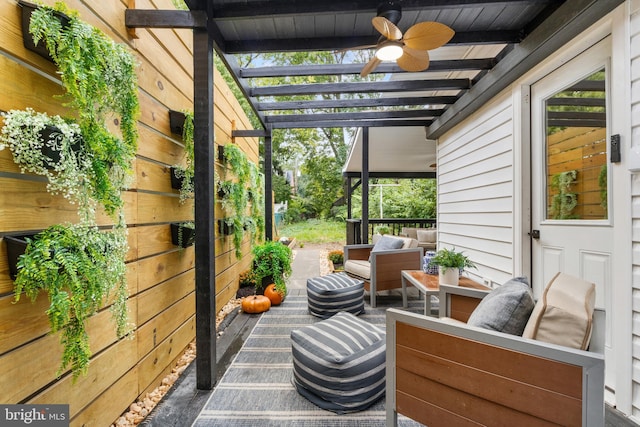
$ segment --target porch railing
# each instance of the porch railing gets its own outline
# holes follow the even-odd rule
[[[368,221],[368,241],[370,242],[376,228],[382,225],[390,228],[390,234],[399,235],[403,227],[428,228],[436,227],[436,219],[432,218],[370,218]],[[362,219],[347,219],[346,222],[347,244],[359,244],[363,242],[361,229]]]

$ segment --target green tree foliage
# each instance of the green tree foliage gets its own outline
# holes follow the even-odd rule
[[[291,185],[287,181],[284,176],[280,175],[272,175],[272,189],[274,193],[274,201],[277,203],[282,203],[289,202],[292,196],[291,189]]]
[[[398,180],[386,179],[375,179],[370,182],[376,184],[394,184],[398,186],[390,187],[372,187],[369,194],[369,218],[376,218],[380,217],[379,202],[379,193],[383,191],[383,213],[385,218],[436,218],[437,196],[436,179],[402,179]],[[353,197],[353,217],[361,218],[361,192],[357,191]]]
[[[300,181],[299,195],[306,200],[311,211],[308,212],[311,217],[322,218],[330,217],[331,207],[337,197],[336,196],[340,197],[342,193],[342,183],[341,170],[342,164],[337,162],[333,156],[326,155],[318,155],[307,159],[302,169],[303,174]]]

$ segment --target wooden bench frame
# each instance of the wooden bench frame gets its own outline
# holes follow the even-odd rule
[[[601,351],[603,343],[604,313],[599,311],[595,314],[591,351],[583,351],[445,321],[396,309],[388,309],[386,317],[387,341],[386,346],[386,400],[387,426],[397,426],[397,414],[402,414],[431,427],[445,426],[484,425],[500,426],[557,424],[567,426],[604,426],[604,357]],[[474,306],[488,292],[465,288],[442,286],[440,292],[440,313],[465,322]]]

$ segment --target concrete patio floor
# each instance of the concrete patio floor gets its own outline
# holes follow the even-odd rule
[[[211,391],[201,391],[196,389],[196,364],[194,361],[184,372],[164,398],[147,418],[139,425],[145,427],[190,427],[210,397]],[[217,357],[217,381],[219,381],[259,319],[261,315],[237,315],[240,309],[236,309],[221,323],[221,328],[225,332],[218,336],[216,343]],[[289,280],[288,287],[290,295],[306,295],[306,279],[320,275],[320,250],[316,248],[296,248],[296,254],[292,267],[293,272]],[[627,418],[613,408],[606,405],[605,410],[605,427],[637,427],[638,425]]]

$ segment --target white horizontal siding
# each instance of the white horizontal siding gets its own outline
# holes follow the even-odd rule
[[[438,224],[440,245],[464,251],[479,268],[468,271],[471,276],[478,279],[487,279],[494,283],[502,283],[513,275],[513,186],[513,111],[509,94],[504,93],[439,140],[438,149]]]
[[[639,174],[633,174],[631,179],[632,205],[632,236],[633,244],[632,251],[633,273],[632,281],[633,287],[633,307],[632,328],[633,338],[632,355],[633,359],[632,366],[632,415],[635,419],[640,418],[640,178]],[[632,146],[640,146],[640,1],[635,0],[630,2],[630,46],[631,108]]]

